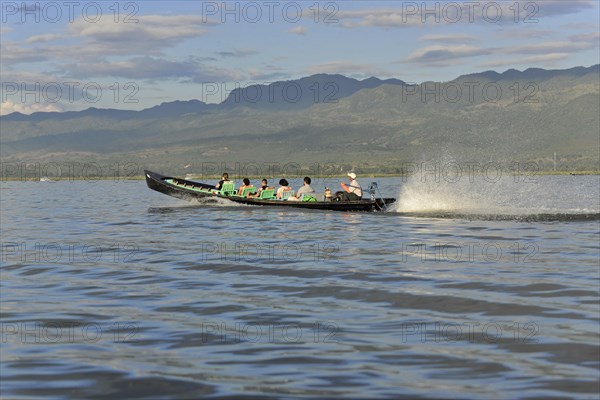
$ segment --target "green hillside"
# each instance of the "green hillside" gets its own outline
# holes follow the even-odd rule
[[[293,163],[306,167],[319,164],[372,172],[401,172],[402,163],[432,160],[454,160],[462,162],[496,162],[507,165],[516,162],[535,162],[543,169],[552,169],[553,154],[557,153],[558,169],[581,170],[598,170],[600,155],[600,72],[597,66],[556,71],[534,69],[521,72],[510,70],[502,74],[491,72],[462,76],[450,82],[428,82],[415,86],[397,80],[389,81],[372,80],[358,81],[336,75],[329,76],[332,84],[344,89],[338,101],[280,105],[281,99],[272,102],[208,105],[197,101],[193,103],[168,104],[143,111],[91,110],[67,113],[39,113],[28,116],[13,114],[0,118],[2,162],[91,162],[107,165],[133,163],[141,168],[151,168],[176,174],[204,169],[208,163],[230,165],[237,163]],[[310,85],[310,76],[301,80],[304,86]],[[318,75],[319,83],[325,85],[324,75]]]

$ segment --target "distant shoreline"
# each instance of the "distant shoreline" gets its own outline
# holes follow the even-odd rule
[[[95,176],[85,177],[81,176],[73,177],[29,177],[25,178],[19,177],[0,177],[0,181],[4,182],[23,181],[49,183],[57,181],[107,181],[112,180],[117,181],[128,181],[145,180],[144,175],[138,175],[125,177],[105,176],[99,177]],[[559,176],[591,176],[600,175],[600,170],[590,171],[536,171],[535,174],[527,174],[523,173],[520,175],[529,177],[554,175]],[[373,173],[363,174],[358,173],[358,178],[371,178],[404,177],[413,175],[415,174],[388,173],[372,174]],[[219,180],[221,175],[196,175],[186,179],[188,180]],[[331,179],[345,179],[347,174],[337,174],[333,175],[310,175],[314,179],[320,179],[324,178]],[[281,177],[292,179],[302,179],[306,174],[299,175],[295,174],[282,174]],[[247,177],[252,180],[261,179],[265,176],[252,176],[233,176],[233,180],[240,180]],[[275,177],[267,177],[267,179],[275,179],[281,176]],[[49,178],[49,180],[39,181],[43,178]],[[483,176],[479,172],[474,175]],[[512,176],[515,174],[511,173],[507,176]],[[181,174],[175,177],[183,177]]]

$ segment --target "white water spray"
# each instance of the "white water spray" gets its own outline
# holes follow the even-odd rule
[[[538,176],[533,179],[523,179],[522,177],[504,176],[499,179],[491,180],[479,175],[471,178],[454,181],[427,179],[420,177],[412,177],[405,179],[399,191],[397,204],[392,211],[410,213],[428,213],[443,212],[492,215],[524,215],[548,213],[597,213],[597,200],[593,200],[597,189],[590,191],[588,184],[574,185],[574,177]]]

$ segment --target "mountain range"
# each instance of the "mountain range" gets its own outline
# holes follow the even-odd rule
[[[304,166],[319,163],[367,172],[399,172],[405,162],[448,161],[510,164],[516,162],[536,162],[540,169],[552,169],[554,156],[557,152],[558,168],[565,170],[598,170],[600,158],[600,65],[562,70],[529,69],[522,71],[512,69],[501,73],[490,71],[460,76],[451,81],[410,84],[398,79],[355,79],[341,75],[319,74],[299,79],[234,89],[221,104],[207,104],[198,100],[168,102],[140,111],[90,108],[74,112],[41,112],[28,115],[14,113],[0,117],[0,154],[4,162],[94,162],[102,164],[129,163],[174,174],[197,171],[206,163],[231,165],[235,163],[293,163]]]

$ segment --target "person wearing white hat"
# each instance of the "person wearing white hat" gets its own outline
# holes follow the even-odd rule
[[[356,175],[354,172],[350,172],[346,175],[348,175],[350,182],[350,186],[343,182],[342,181],[341,185],[344,190],[339,197],[340,200],[344,201],[348,201],[361,200],[362,198],[362,189],[359,183],[356,179]]]

